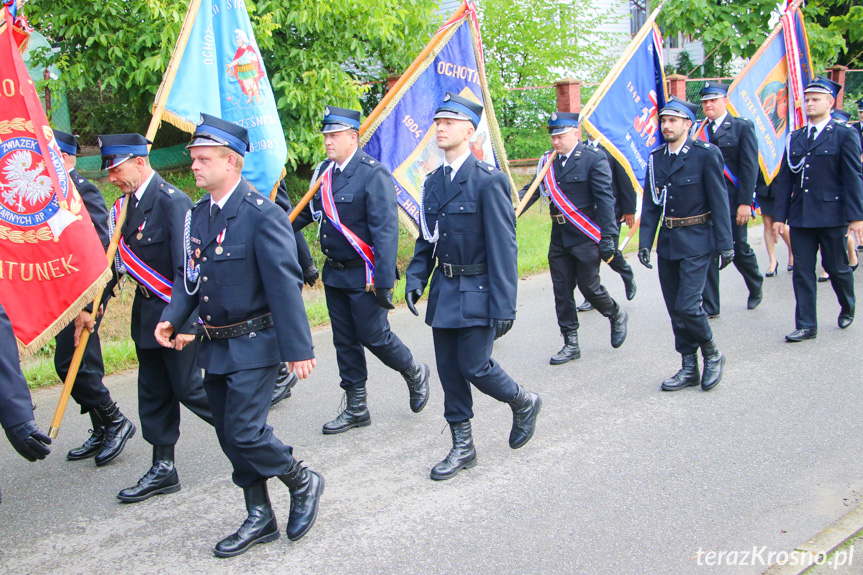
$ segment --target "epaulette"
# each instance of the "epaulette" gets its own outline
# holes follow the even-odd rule
[[[651,154],[661,153],[665,153],[666,148],[667,149],[668,145],[667,143],[663,143],[657,147],[653,150],[652,149]]]
[[[259,194],[255,194],[251,192],[247,192],[244,198],[244,200],[255,207],[260,211],[263,209],[262,206],[266,200]]]
[[[481,161],[477,163],[479,164],[478,165],[481,169],[486,171],[490,173],[494,171],[495,167],[487,163]]]
[[[208,193],[206,194],[205,194],[194,204],[193,209],[205,202],[209,202],[210,200],[210,194]]]
[[[692,144],[706,149],[711,147],[711,143],[700,140],[694,140]]]
[[[599,149],[591,145],[586,145],[582,147],[584,151],[590,151],[590,153],[599,153]]]
[[[380,162],[379,162],[373,158],[365,154],[361,157],[361,162],[368,165],[373,166],[380,164]]]
[[[174,195],[177,190],[169,184],[166,185],[164,182],[160,184],[160,191],[161,191],[170,197],[170,196]]]

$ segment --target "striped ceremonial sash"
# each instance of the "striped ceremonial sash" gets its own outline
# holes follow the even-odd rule
[[[125,239],[121,236],[117,252],[122,265],[139,284],[144,286],[165,302],[170,304],[173,282],[165,278],[140,259],[126,244]],[[116,224],[116,219],[122,208],[122,204],[125,196],[121,196],[112,208],[111,213],[112,229]]]
[[[321,186],[321,194],[324,211],[331,222],[338,231],[342,233],[351,245],[365,262],[366,280],[366,287],[369,289],[374,286],[374,271],[375,269],[373,248],[366,244],[362,239],[341,223],[339,217],[332,191],[332,181],[335,162],[332,162],[323,175]]]
[[[544,187],[557,208],[567,219],[571,223],[588,237],[598,244],[601,239],[601,229],[588,217],[581,211],[567,198],[558,185],[556,179],[554,165],[552,162],[543,180]],[[549,153],[544,153],[539,167],[540,171],[548,160]]]
[[[710,143],[706,133],[706,128],[708,120],[706,118],[701,125],[696,133],[696,139],[709,143]],[[727,165],[723,164],[724,172],[725,177],[736,187],[739,187],[739,181],[737,177],[731,172]]]

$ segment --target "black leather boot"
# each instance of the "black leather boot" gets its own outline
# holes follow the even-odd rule
[[[323,426],[323,434],[335,434],[344,432],[355,427],[362,427],[371,425],[370,414],[367,408],[366,401],[367,393],[365,387],[361,388],[349,388],[345,390],[346,400],[346,406],[344,410],[336,419],[327,423]]]
[[[298,381],[298,376],[292,371],[289,372],[285,363],[282,363],[279,373],[276,380],[276,384],[271,401],[271,407],[275,405],[282,400],[291,397],[291,390]]]
[[[402,373],[408,387],[410,396],[410,409],[415,413],[421,412],[427,403],[429,396],[429,377],[430,371],[427,364],[415,362],[412,367]]]
[[[446,458],[432,468],[430,478],[437,481],[451,479],[462,469],[467,469],[475,467],[477,463],[477,458],[472,436],[470,419],[459,422],[449,422],[452,438],[452,447]]]
[[[700,384],[700,378],[697,353],[682,355],[682,367],[674,376],[662,382],[661,389],[664,391],[675,391],[683,389],[687,387],[696,386]]]
[[[701,346],[704,360],[704,366],[701,381],[701,386],[704,391],[708,391],[714,388],[721,381],[725,357],[718,349],[714,341],[713,340]]]
[[[627,324],[628,316],[626,312],[618,306],[618,312],[609,318],[611,326],[611,346],[616,349],[622,346],[627,336]]]
[[[549,360],[551,365],[559,365],[581,357],[578,341],[577,330],[570,330],[563,332],[563,335],[565,343],[563,348]]]
[[[285,474],[278,477],[290,490],[291,498],[291,509],[286,531],[289,540],[296,541],[303,537],[312,527],[317,517],[320,499],[324,489],[324,478],[318,473],[302,466],[300,461],[294,460],[292,465]]]
[[[253,545],[259,543],[266,543],[278,539],[280,535],[277,522],[270,503],[266,481],[252,487],[243,488],[248,516],[237,532],[219,542],[214,549],[214,554],[219,557],[231,557],[239,555],[246,551]]]
[[[136,426],[120,412],[115,401],[99,409],[99,416],[104,423],[105,435],[101,449],[95,457],[95,462],[97,466],[105,465],[117,457],[123,450],[126,443],[136,433]]]
[[[101,449],[105,435],[105,431],[104,426],[98,414],[97,410],[91,409],[89,413],[91,419],[92,427],[90,437],[80,447],[70,450],[67,455],[67,459],[71,461],[84,459],[95,456]]]
[[[518,449],[527,443],[532,437],[535,431],[536,419],[541,409],[542,401],[538,394],[528,391],[520,385],[518,385],[518,391],[515,399],[509,402],[513,412],[513,422],[509,440],[509,444],[512,449]]]
[[[119,500],[127,503],[142,501],[158,494],[169,494],[180,490],[181,488],[174,462],[174,445],[153,446],[153,461],[151,467],[135,486],[123,490],[116,496]]]

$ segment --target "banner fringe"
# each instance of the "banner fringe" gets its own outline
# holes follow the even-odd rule
[[[161,116],[161,120],[165,121],[177,128],[188,133],[192,134],[195,132],[197,125],[174,113],[169,110],[165,109]]]

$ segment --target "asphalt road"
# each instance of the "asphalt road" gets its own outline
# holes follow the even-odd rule
[[[479,573],[567,573],[616,574],[762,573],[766,564],[708,566],[698,551],[739,552],[765,547],[768,552],[789,551],[845,513],[863,494],[863,395],[859,365],[863,319],[843,332],[835,325],[839,309],[829,284],[819,284],[819,339],[798,344],[784,344],[783,335],[793,329],[794,307],[790,273],[765,281],[765,300],[757,310],[747,312],[745,285],[733,267],[722,273],[722,316],[712,322],[719,347],[728,358],[723,382],[709,394],[694,388],[671,394],[659,392],[659,383],[680,366],[655,272],[644,269],[631,255],[639,287],[635,301],[623,303],[630,315],[628,340],[620,350],[610,348],[608,321],[596,312],[581,314],[582,359],[556,368],[547,359],[561,347],[547,273],[520,281],[518,321],[495,348],[495,357],[517,381],[542,395],[544,404],[535,438],[521,450],[509,450],[510,407],[475,393],[474,435],[480,464],[447,482],[430,482],[429,469],[447,453],[451,441],[442,416],[443,395],[435,374],[429,404],[419,416],[408,411],[408,394],[401,377],[370,356],[369,404],[373,425],[336,436],[322,436],[320,426],[337,414],[341,396],[330,330],[315,331],[318,369],[269,415],[279,437],[295,446],[295,454],[327,478],[318,524],[303,540],[291,543],[284,537],[231,560],[212,557],[212,545],[238,528],[245,515],[241,490],[231,484],[230,467],[209,427],[186,410],[176,456],[183,491],[127,506],[116,501],[116,492],[135,483],[148,467],[151,450],[138,433],[115,463],[97,469],[91,460],[68,462],[64,453],[84,440],[90,420],[70,405],[51,457],[37,465],[24,461],[0,440],[0,573]],[[390,315],[393,328],[421,360],[434,364],[431,329],[403,308]],[[106,381],[122,410],[137,422],[135,372]],[[47,430],[59,388],[34,393],[38,424]],[[275,511],[283,526],[289,510],[289,492],[276,480],[270,486]],[[605,266],[602,275],[613,296],[623,302],[623,282]],[[764,270],[766,257],[760,244],[756,248]],[[857,290],[863,293],[863,279],[858,271]],[[749,234],[758,244],[759,228]]]

